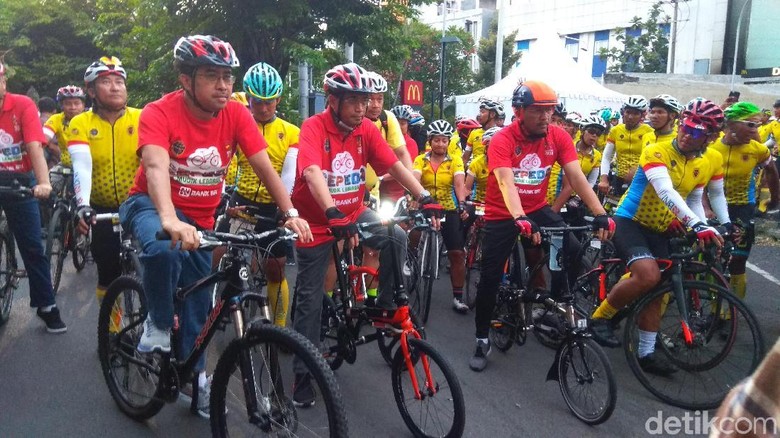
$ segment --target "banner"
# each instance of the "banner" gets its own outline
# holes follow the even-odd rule
[[[419,81],[404,80],[406,81],[402,81],[402,93],[401,100],[403,104],[414,106],[423,106],[423,83]]]

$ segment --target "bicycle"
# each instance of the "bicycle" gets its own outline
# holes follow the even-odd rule
[[[79,272],[84,269],[88,260],[90,241],[89,236],[80,234],[77,229],[78,218],[76,214],[77,207],[75,198],[56,197],[52,213],[47,227],[45,251],[50,260],[52,286],[55,294],[59,291],[65,258],[71,251],[74,268]],[[68,174],[69,169],[62,169],[64,175]]]
[[[214,436],[244,435],[249,433],[341,437],[348,436],[346,414],[335,377],[313,345],[301,335],[287,328],[273,326],[267,296],[255,291],[252,283],[249,260],[245,250],[268,240],[293,240],[295,235],[283,228],[261,233],[235,233],[200,232],[200,247],[204,249],[228,246],[216,272],[176,291],[174,299],[178,304],[196,290],[217,285],[224,286],[192,349],[185,358],[179,351],[180,338],[178,316],[174,317],[171,353],[140,354],[136,349],[147,314],[146,301],[140,281],[136,276],[121,276],[111,284],[101,305],[98,326],[99,355],[102,370],[111,394],[121,411],[133,419],[144,420],[157,414],[166,402],[174,402],[178,397],[182,383],[189,381],[197,389],[197,374],[194,369],[225,316],[229,315],[234,325],[236,337],[227,347],[218,360],[211,386],[210,410],[211,428]],[[292,359],[294,355],[306,367],[323,402],[321,408],[296,409],[292,401]],[[249,302],[254,302],[261,311],[258,318],[250,321],[246,315]],[[194,390],[190,408],[194,413],[198,405],[198,391]],[[158,233],[158,239],[167,238]],[[279,353],[287,350],[290,355]]]
[[[574,298],[569,289],[568,280],[564,282],[565,287],[559,298],[553,299],[547,290],[531,290],[527,267],[521,257],[522,247],[518,240],[512,250],[508,264],[507,278],[499,287],[494,313],[489,334],[490,342],[501,351],[506,351],[515,343],[522,345],[526,343],[528,330],[537,330],[533,317],[533,304],[541,305],[547,311],[563,316],[562,339],[557,348],[554,361],[547,374],[547,380],[557,380],[566,405],[579,420],[591,425],[599,424],[609,419],[617,403],[617,387],[610,362],[602,348],[592,338],[587,329],[587,320],[577,317],[574,308]],[[547,256],[544,262],[552,271],[566,271],[569,267],[569,262],[565,256],[568,239],[564,239],[564,235],[570,232],[591,230],[589,226],[575,227],[541,227],[543,245],[553,250],[553,257]],[[603,386],[595,396],[587,394],[589,388],[594,388],[598,383]],[[588,406],[589,401],[594,401],[594,405]]]
[[[27,277],[26,271],[18,269],[18,263],[16,257],[16,250],[14,237],[8,225],[4,212],[0,209],[0,326],[4,325],[9,319],[13,302],[14,292],[18,288],[19,280]],[[0,187],[0,195],[20,199],[24,199],[33,196],[32,188],[21,186],[18,181],[13,181],[10,186],[4,186]]]
[[[97,223],[105,221],[111,221],[113,230],[119,234],[120,244],[120,262],[121,274],[127,276],[135,275],[141,278],[143,270],[138,254],[140,250],[137,243],[131,234],[125,231],[121,225],[120,219],[118,213],[100,213],[94,215],[94,219]],[[88,216],[84,218],[88,224],[91,222],[92,216]]]
[[[416,221],[410,232],[419,231],[421,233],[416,252],[416,264],[419,268],[419,282],[409,295],[409,304],[415,315],[419,317],[422,324],[427,324],[429,316],[434,281],[439,278],[439,273],[441,265],[442,238],[438,231],[432,227],[430,219],[421,221]],[[442,218],[441,223],[446,219]]]
[[[337,287],[332,298],[325,294],[322,318],[323,355],[331,366],[337,368],[344,361],[351,364],[356,360],[356,346],[387,337],[393,340],[387,351],[398,343],[391,365],[392,388],[397,406],[406,425],[416,437],[438,436],[457,437],[462,435],[465,424],[465,403],[458,378],[445,358],[426,342],[417,327],[417,322],[407,296],[399,261],[393,255],[392,262],[395,281],[394,301],[399,306],[395,311],[360,305],[360,280],[363,274],[378,275],[374,269],[346,264],[338,248],[338,242],[334,242],[332,252],[337,274]],[[419,225],[427,223],[420,213],[413,216],[404,216],[357,224],[361,241],[371,237],[370,228],[385,225],[390,231],[394,225],[414,221]],[[368,335],[361,335],[361,327],[371,325],[378,331]]]
[[[484,204],[467,200],[466,205],[475,207],[474,213],[477,217],[468,232],[466,240],[466,274],[464,284],[464,301],[470,309],[473,309],[476,303],[476,296],[480,275],[479,271],[480,267],[482,250],[481,245],[483,229],[485,224],[484,215]]]
[[[657,259],[662,275],[658,285],[612,318],[613,327],[626,320],[623,339],[623,349],[632,372],[646,389],[667,404],[691,410],[713,409],[718,406],[730,389],[757,367],[765,352],[763,336],[759,323],[751,311],[741,300],[728,290],[728,281],[720,270],[722,256],[716,248],[701,249],[696,244],[695,234],[682,238],[673,238],[670,242],[671,253],[668,259]],[[639,365],[637,354],[638,336],[637,317],[656,300],[662,301],[661,321],[655,351],[662,354],[678,369],[671,377],[657,376],[644,372]],[[584,298],[579,301],[578,313],[589,316],[625,272],[625,264],[620,258],[602,259],[597,267],[578,278],[574,290]]]

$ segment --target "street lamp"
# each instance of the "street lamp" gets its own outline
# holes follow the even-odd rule
[[[442,46],[441,50],[440,63],[441,61],[440,70],[439,107],[440,109],[440,117],[443,117],[444,84],[445,73],[446,63],[446,45],[449,43],[461,43],[461,40],[455,36],[443,36],[440,41]],[[433,113],[432,118],[433,120]]]
[[[739,46],[740,36],[740,32],[743,15],[747,6],[752,0],[746,0],[741,9],[738,18],[736,33],[736,39],[734,51],[734,55],[732,69],[732,73],[730,91],[734,91],[735,78],[736,74],[737,66],[737,61]]]

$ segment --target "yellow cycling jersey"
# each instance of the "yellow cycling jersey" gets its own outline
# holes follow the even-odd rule
[[[649,125],[641,124],[632,130],[627,129],[626,124],[619,124],[610,130],[607,141],[615,145],[615,152],[616,174],[620,179],[625,179],[630,170],[638,165],[639,160],[642,150],[645,145],[642,141],[643,136],[654,131]]]
[[[676,124],[671,132],[667,134],[657,135],[654,130],[652,130],[643,135],[641,142],[644,148],[652,144],[657,143],[664,143],[671,144],[671,141],[677,137],[677,127]]]
[[[60,161],[64,166],[71,167],[71,160],[70,155],[67,150],[68,142],[68,129],[70,121],[65,119],[65,114],[61,112],[53,115],[47,120],[43,128],[44,133],[48,141],[55,137],[60,151]]]
[[[780,144],[780,120],[774,120],[768,123],[764,129],[766,137],[761,142],[766,142],[769,138],[770,134],[772,136],[776,143]]]
[[[484,146],[482,142],[482,136],[485,130],[482,128],[478,128],[472,130],[467,140],[467,147],[471,147],[471,156],[476,157],[485,154],[485,150]]]
[[[563,173],[559,164],[556,162],[551,169],[550,178],[547,193],[547,201],[549,205],[552,205],[559,194],[563,187]],[[599,168],[600,166],[602,155],[599,151],[594,148],[588,153],[584,153],[578,149],[577,152],[579,164],[583,173],[586,177],[592,172],[594,168]]]
[[[609,132],[611,131],[607,131],[598,137],[598,138],[596,142],[595,149],[599,151],[599,152],[603,152],[604,149],[608,140]]]
[[[628,190],[622,197],[615,213],[616,216],[631,219],[645,227],[660,233],[666,231],[676,216],[659,197],[645,173],[656,167],[665,167],[672,181],[673,186],[684,200],[696,188],[705,186],[712,179],[723,178],[723,168],[722,157],[717,151],[707,148],[703,154],[687,158],[679,152],[670,141],[653,144],[644,148],[640,157],[639,166]]]
[[[431,164],[430,159],[431,152],[427,152],[416,157],[413,166],[413,171],[421,176],[420,180],[423,187],[430,192],[433,198],[446,210],[455,210],[457,205],[457,200],[455,192],[454,177],[459,174],[464,175],[464,165],[461,157],[447,155],[444,160],[435,170]]]
[[[487,156],[483,154],[482,156],[477,157],[470,162],[467,173],[475,178],[475,187],[472,199],[477,202],[484,203],[485,201],[486,185],[489,173],[487,162]],[[471,191],[471,186],[466,188]]]
[[[277,174],[281,174],[284,161],[289,149],[297,147],[300,129],[294,125],[279,118],[275,118],[274,120],[266,124],[257,123],[258,127],[268,145],[266,151]],[[264,183],[261,183],[254,171],[247,158],[243,153],[237,153],[237,193],[248,200],[258,203],[270,204],[274,202]]]
[[[102,118],[94,111],[88,111],[74,117],[70,122],[68,146],[85,145],[89,147],[92,159],[92,187],[90,204],[106,208],[117,208],[128,196],[128,192],[133,183],[135,175],[140,163],[140,159],[136,152],[138,145],[138,128],[141,109],[127,107],[124,113],[113,125]]]
[[[224,185],[227,186],[235,186],[238,181],[238,153],[241,151],[237,151],[237,153],[233,155],[227,169],[226,174]]]
[[[722,155],[724,172],[724,191],[729,205],[740,205],[753,204],[757,202],[756,197],[758,173],[757,168],[767,164],[771,157],[769,149],[764,145],[754,140],[747,144],[733,146],[725,145],[721,139],[712,143],[708,148],[717,151]]]
[[[397,119],[393,113],[387,110],[383,110],[386,116],[386,129],[381,119],[375,120],[374,123],[381,132],[383,137],[394,151],[395,150],[400,147],[405,147],[405,142],[404,137]],[[366,180],[365,184],[367,190],[372,191],[377,188],[378,177],[373,169],[370,165],[367,165],[366,174]],[[378,191],[376,194],[378,197]]]

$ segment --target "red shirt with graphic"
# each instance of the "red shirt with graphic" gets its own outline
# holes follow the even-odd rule
[[[382,182],[379,187],[380,197],[382,200],[386,199],[396,201],[405,194],[406,190],[401,184],[393,179]],[[411,160],[413,162],[419,153],[418,144],[408,133],[404,135],[405,144]]]
[[[329,108],[322,113],[315,115],[303,122],[299,136],[297,171],[298,172],[292,194],[292,202],[302,218],[308,221],[314,236],[314,242],[304,244],[298,241],[297,245],[304,247],[317,246],[332,240],[328,233],[328,222],[323,210],[319,207],[302,175],[303,171],[312,165],[319,166],[335,204],[338,209],[354,220],[366,209],[363,200],[365,190],[366,164],[370,164],[378,174],[383,174],[398,160],[379,130],[369,119],[364,118],[361,124],[347,136],[335,124]]]
[[[493,135],[488,152],[489,175],[487,181],[485,215],[485,220],[498,220],[513,219],[506,205],[494,173],[495,168],[510,168],[514,174],[515,186],[519,194],[524,212],[529,214],[546,206],[546,196],[551,167],[556,162],[562,165],[579,160],[571,137],[560,127],[549,125],[547,135],[541,138],[529,138],[517,121]]]
[[[32,168],[25,145],[34,142],[47,143],[35,104],[29,97],[6,92],[0,112],[0,172],[30,172]]]
[[[239,146],[247,158],[265,149],[267,145],[248,110],[240,103],[232,101],[211,120],[201,120],[194,117],[187,108],[183,89],[168,94],[146,106],[140,115],[138,154],[144,146],[151,145],[167,149],[170,159],[169,172],[173,205],[203,229],[212,229],[214,225],[214,213],[220,200],[224,178],[231,158]],[[148,193],[147,180],[142,161],[129,194]]]

